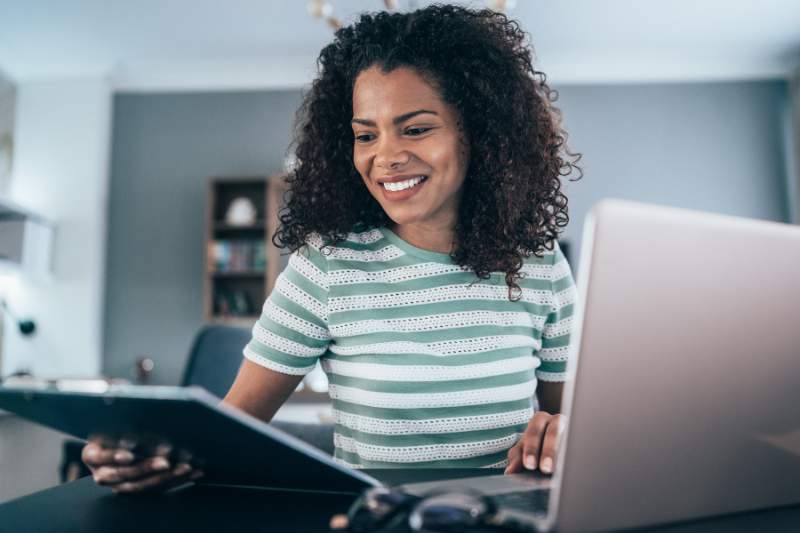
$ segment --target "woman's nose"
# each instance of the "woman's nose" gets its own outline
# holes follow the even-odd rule
[[[392,169],[399,168],[409,162],[410,158],[410,154],[406,151],[399,147],[397,142],[388,139],[384,139],[380,143],[375,159],[375,165],[381,168],[388,169]]]

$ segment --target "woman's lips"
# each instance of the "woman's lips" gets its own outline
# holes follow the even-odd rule
[[[379,186],[385,199],[389,201],[400,201],[405,200],[413,196],[428,182],[428,176],[423,176],[423,180],[412,187],[397,191],[391,191],[387,189],[382,185]]]

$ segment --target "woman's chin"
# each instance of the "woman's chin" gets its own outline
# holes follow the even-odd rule
[[[387,214],[392,221],[397,226],[405,226],[416,223],[425,222],[425,217],[411,215],[410,213],[394,212],[388,211]]]

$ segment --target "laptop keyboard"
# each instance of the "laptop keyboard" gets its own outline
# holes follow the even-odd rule
[[[550,489],[539,489],[537,490],[529,490],[514,492],[509,492],[498,494],[493,494],[491,497],[497,504],[500,509],[504,508],[543,517],[546,515],[549,502]]]

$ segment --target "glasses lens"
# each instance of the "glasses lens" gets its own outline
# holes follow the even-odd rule
[[[425,499],[416,506],[409,517],[409,526],[415,531],[455,532],[463,531],[467,528],[476,527],[480,525],[487,514],[491,514],[492,510],[486,499],[470,494],[450,493],[430,497]]]

